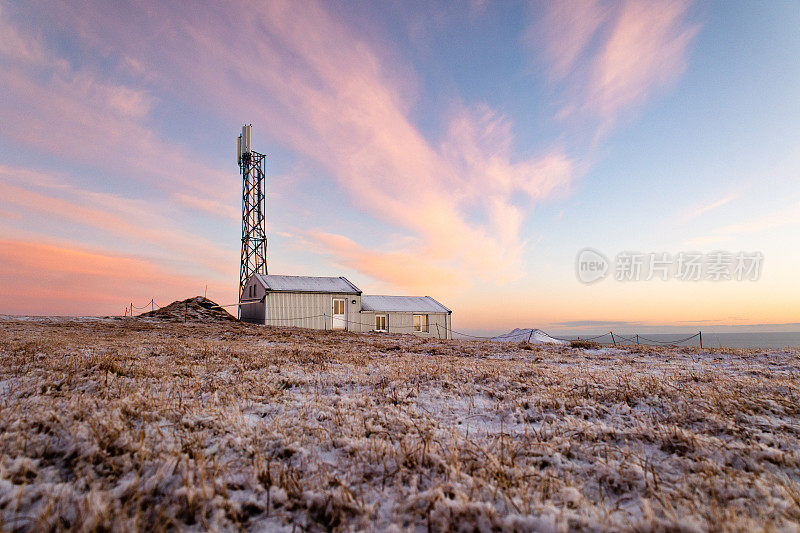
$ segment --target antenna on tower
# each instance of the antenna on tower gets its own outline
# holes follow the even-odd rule
[[[242,240],[240,274],[239,295],[241,299],[246,283],[254,273],[267,274],[265,215],[265,155],[256,152],[251,149],[251,125],[244,125],[237,142],[237,160],[243,180],[242,213]]]

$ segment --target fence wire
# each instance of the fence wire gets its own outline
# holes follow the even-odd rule
[[[480,340],[501,341],[512,338],[520,337],[520,342],[529,342],[534,335],[538,333],[554,340],[566,342],[579,341],[589,341],[601,344],[617,345],[626,343],[644,344],[640,341],[657,345],[676,346],[702,336],[702,331],[676,340],[656,340],[636,334],[629,336],[609,332],[591,336],[558,337],[538,328],[528,329],[527,339],[524,332],[513,332],[492,336],[484,336],[465,333],[440,324],[434,324],[441,336],[442,330],[445,334],[457,335],[464,338]],[[290,322],[315,319],[322,317],[333,320],[333,316],[323,313],[309,316],[286,318],[267,318],[268,322]],[[130,308],[130,316],[133,316],[133,309],[145,309],[149,308],[157,310],[163,308],[152,299],[143,306],[134,306],[132,302],[126,309],[126,316]],[[349,324],[374,328],[375,324],[354,321],[347,318],[337,318]],[[395,330],[412,330],[420,331],[417,326],[390,326],[386,327]],[[238,306],[242,303],[210,306],[210,308],[222,308]],[[599,339],[610,338],[610,342],[604,342]],[[428,324],[428,332],[431,328],[431,324]]]

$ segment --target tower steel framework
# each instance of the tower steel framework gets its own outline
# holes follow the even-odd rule
[[[239,139],[239,164],[243,182],[241,256],[239,294],[241,298],[245,285],[251,276],[255,273],[267,274],[267,257],[266,253],[267,241],[265,223],[265,155],[250,150],[250,126],[244,126],[243,134]]]

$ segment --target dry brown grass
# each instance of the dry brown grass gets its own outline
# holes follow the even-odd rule
[[[129,319],[102,321],[54,320],[0,322],[0,527],[5,530],[259,529],[297,526],[307,530],[400,529],[537,531],[596,530],[674,531],[705,530],[743,531],[795,529],[800,518],[800,355],[795,351],[714,351],[632,347],[603,350],[465,341],[423,340],[408,336],[364,335],[230,324],[168,324]]]
[[[586,349],[590,349],[599,348],[600,344],[588,340],[576,339],[569,342],[571,348]]]

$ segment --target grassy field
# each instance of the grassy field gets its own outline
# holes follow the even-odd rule
[[[645,531],[762,530],[798,531],[800,509],[800,352],[787,350],[759,351],[649,348],[602,349],[462,341],[421,340],[410,336],[356,334],[225,324],[186,324],[130,319],[6,319],[0,320],[0,526],[5,530],[253,529],[321,530],[344,529],[555,531],[612,529]]]

